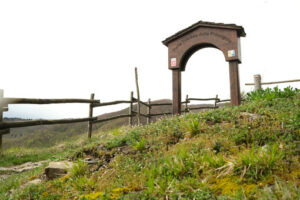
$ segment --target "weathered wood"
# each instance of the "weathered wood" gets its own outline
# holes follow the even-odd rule
[[[212,106],[202,106],[200,107],[189,107],[189,110],[194,110],[207,109],[214,109],[218,107]]]
[[[240,105],[241,100],[240,91],[239,75],[238,62],[239,61],[235,60],[233,61],[229,61],[229,65],[230,83],[230,89],[231,105],[236,105],[234,106]]]
[[[132,126],[133,122],[132,114],[133,110],[133,101],[134,103],[133,96],[133,90],[130,94],[130,98],[129,113],[129,125]]]
[[[149,105],[147,108],[147,116],[148,114],[147,120],[147,124],[149,124],[151,120],[151,108],[150,103],[151,105],[151,100],[149,97],[148,101],[148,105]]]
[[[149,116],[146,114],[140,113],[140,116],[148,118],[147,117]]]
[[[32,120],[28,121],[10,122],[4,122],[0,123],[0,130],[3,129],[12,128],[16,128],[32,126],[43,125],[61,124],[74,123],[81,122],[85,122],[91,120],[97,120],[97,117],[92,117],[94,118],[85,118],[67,119],[49,120]]]
[[[300,82],[300,79],[293,79],[295,80],[290,80],[280,81],[266,82],[262,82],[261,85],[265,85],[278,84],[284,83],[295,82]],[[247,83],[244,85],[250,86],[255,85],[255,83]]]
[[[100,101],[99,100],[81,99],[39,99],[21,98],[3,98],[3,103],[6,104],[50,104],[67,103],[100,103]]]
[[[173,113],[174,115],[179,114],[181,114],[181,73],[180,69],[173,69],[172,72],[172,83],[173,97],[172,101],[173,99],[172,105],[173,109]]]
[[[217,100],[217,98],[188,98],[189,101],[193,101],[191,100],[196,101],[204,101]]]
[[[2,133],[0,133],[0,156],[1,156],[3,151],[2,142],[3,142],[2,139]],[[1,110],[0,111],[0,123],[2,123],[3,119],[3,112],[2,105],[4,104],[0,103]],[[2,102],[4,96],[4,92],[1,88],[0,90],[0,102]],[[4,130],[2,132],[4,133],[8,130]]]
[[[108,118],[102,119],[97,119],[92,121],[92,123],[98,123],[112,120],[126,117],[130,117],[131,116],[128,114],[122,114],[124,115],[120,115]],[[134,114],[130,115],[132,116],[134,116]]]
[[[8,107],[2,107],[2,110],[1,110],[2,112],[7,112],[9,110]],[[1,109],[1,108],[0,108]]]
[[[8,133],[10,133],[10,129],[2,129],[4,130],[0,130],[0,135],[10,134]]]
[[[118,101],[105,102],[97,103],[93,103],[93,107],[99,107],[113,105],[126,103],[130,103],[133,101],[121,100],[116,100]]]
[[[88,121],[88,130],[87,135],[88,133],[88,138],[91,138],[92,134],[92,122],[90,121]],[[90,103],[89,108],[89,116],[87,117],[92,118],[93,116],[93,105],[94,104]],[[90,100],[94,100],[94,93],[92,93],[90,97]]]
[[[214,106],[217,107],[217,103],[219,102],[218,95],[216,95],[216,97],[215,101]]]
[[[218,103],[223,102],[228,102],[232,100],[230,99],[222,99],[224,100],[219,100]]]
[[[151,117],[163,115],[171,115],[173,113],[171,112],[167,112],[163,113],[159,113],[151,114]]]
[[[151,107],[156,106],[170,106],[173,104],[171,103],[151,103],[150,105]]]
[[[188,95],[186,95],[185,107],[185,111],[186,111],[190,110],[188,108],[189,99],[188,101]]]
[[[139,90],[138,77],[138,72],[136,66],[135,68],[135,80],[136,86],[137,98],[138,102],[137,103],[137,120],[139,126],[140,124],[140,94]]]
[[[260,74],[256,74],[255,76],[254,74],[254,89],[255,91],[261,89],[262,88],[261,85],[261,75]]]
[[[145,102],[141,101],[140,100],[140,104],[145,105],[143,106],[149,107],[149,104]]]

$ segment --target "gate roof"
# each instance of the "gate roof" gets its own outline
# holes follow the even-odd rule
[[[165,45],[168,46],[169,43],[175,40],[192,31],[200,27],[207,27],[216,28],[227,29],[236,30],[237,32],[238,37],[245,37],[246,35],[246,34],[243,27],[234,24],[230,24],[218,23],[210,22],[200,21],[182,30],[167,38],[163,41],[161,42]]]

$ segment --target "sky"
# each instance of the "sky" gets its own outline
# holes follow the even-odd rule
[[[66,0],[0,0],[0,67],[1,71],[0,88],[4,90],[5,97],[39,98],[89,98],[91,93],[95,93],[95,98],[103,102],[115,100],[129,100],[130,91],[135,91],[134,68],[138,68],[141,100],[172,99],[172,89],[171,72],[168,68],[168,54],[167,47],[160,42],[164,39],[200,20],[212,22],[233,23],[243,26],[248,36],[241,38],[242,63],[239,67],[240,72],[241,92],[247,92],[254,89],[250,86],[245,86],[245,83],[253,82],[253,74],[261,74],[263,82],[296,79],[300,79],[300,62],[299,58],[300,32],[299,24],[300,14],[300,0],[189,0],[181,1],[175,0],[153,1],[130,0],[90,1]],[[194,53],[187,63],[186,71],[182,73],[182,98],[186,95],[197,98],[214,97],[217,93],[221,99],[229,98],[229,69],[222,53],[218,49],[205,48]],[[76,104],[63,104],[61,105],[10,105],[4,117],[41,118],[50,119],[84,117],[88,117],[88,105]],[[126,107],[126,105],[95,108],[94,115],[114,111]],[[300,82],[289,85],[300,88]],[[288,85],[281,83],[280,88]]]

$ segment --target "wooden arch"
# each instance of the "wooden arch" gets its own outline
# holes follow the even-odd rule
[[[168,47],[168,51],[169,69],[172,70],[173,86],[173,114],[181,114],[181,71],[185,70],[186,63],[193,54],[200,49],[208,47],[213,47],[222,51],[227,62],[229,62],[230,88],[231,105],[239,105],[241,100],[240,93],[239,73],[238,66],[241,62],[240,41],[240,37],[245,37],[246,35],[243,27],[232,24],[215,23],[199,21],[191,26],[178,32],[164,40],[162,43]]]

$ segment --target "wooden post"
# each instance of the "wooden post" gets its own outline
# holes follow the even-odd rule
[[[134,101],[133,96],[133,91],[131,91],[130,95],[130,99],[129,112],[129,116],[130,114],[129,119],[129,126],[132,126],[133,122],[132,124],[133,120],[132,122],[133,117],[132,119],[133,102]]]
[[[232,60],[234,61],[229,61],[229,65],[230,83],[230,91],[231,101],[231,105],[236,106],[240,105],[241,100],[240,93],[239,73],[238,66],[238,61],[236,60]]]
[[[1,88],[0,90],[0,124],[3,120],[3,108],[2,99],[4,96],[4,92]],[[3,152],[2,141],[2,135],[0,131],[0,156],[1,156]]]
[[[217,108],[218,99],[218,95],[216,95],[215,104],[214,102],[214,107]]]
[[[172,106],[173,108],[173,115],[180,114],[181,114],[181,73],[180,69],[173,69],[172,72],[172,80],[173,100]]]
[[[256,74],[255,76],[254,74],[254,89],[255,91],[261,89],[261,75],[260,74]]]
[[[88,121],[88,138],[91,138],[92,134],[92,121],[90,121],[92,120]],[[89,118],[92,118],[93,116],[93,103],[90,103],[89,106]],[[94,93],[92,93],[90,97],[91,100],[94,100]]]
[[[136,85],[137,99],[138,103],[137,101],[137,121],[138,125],[140,125],[140,121],[141,123],[140,118],[140,95],[139,91],[138,78],[138,72],[136,66],[135,69],[135,79]]]
[[[188,106],[188,95],[186,95],[185,109],[186,113],[187,112],[189,111]]]
[[[151,113],[151,108],[150,103],[151,105],[151,100],[149,97],[148,101],[147,114],[148,115],[147,118],[147,124],[149,124],[151,120],[151,115],[150,117]]]

